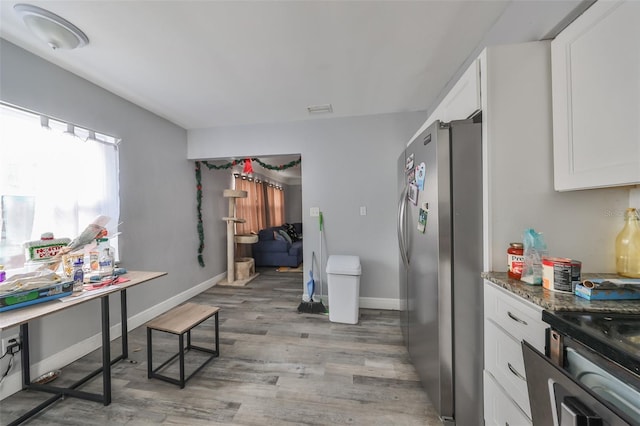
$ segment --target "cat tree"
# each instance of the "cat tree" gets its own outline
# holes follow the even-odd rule
[[[236,199],[241,198],[246,198],[248,195],[247,191],[226,189],[223,193],[223,197],[228,198],[229,208],[228,217],[221,218],[227,223],[227,276],[226,281],[221,282],[230,285],[245,285],[256,277],[254,259],[250,257],[240,257],[236,258],[235,253],[236,244],[255,244],[258,240],[258,236],[251,234],[246,235],[240,234],[235,234],[235,223],[246,223],[245,219],[236,217]]]

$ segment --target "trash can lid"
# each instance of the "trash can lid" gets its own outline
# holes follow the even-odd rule
[[[326,272],[329,274],[354,275],[361,275],[361,270],[360,259],[358,256],[340,255],[330,255],[327,263]]]

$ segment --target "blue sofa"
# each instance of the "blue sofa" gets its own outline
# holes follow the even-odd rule
[[[259,239],[257,243],[251,245],[252,249],[252,255],[255,261],[255,266],[281,266],[296,267],[302,263],[303,257],[303,244],[302,239],[290,243],[283,239],[275,239],[274,232],[283,229],[282,225],[264,229],[259,231],[258,236]],[[293,223],[295,229],[298,235],[302,236],[302,223]]]

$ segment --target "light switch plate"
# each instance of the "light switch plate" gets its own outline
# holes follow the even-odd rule
[[[360,215],[362,216],[366,216],[367,212],[367,210],[366,206],[360,206]]]

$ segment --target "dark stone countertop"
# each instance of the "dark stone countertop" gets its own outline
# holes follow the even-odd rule
[[[516,280],[509,278],[506,272],[483,272],[481,277],[541,307],[546,310],[553,311],[570,311],[593,312],[623,313],[640,314],[640,300],[615,300],[601,301],[603,300],[592,301],[567,293],[554,292],[543,288],[541,285],[536,286],[528,284],[522,281]],[[613,278],[618,277],[614,274],[583,274],[582,279],[597,278]]]

